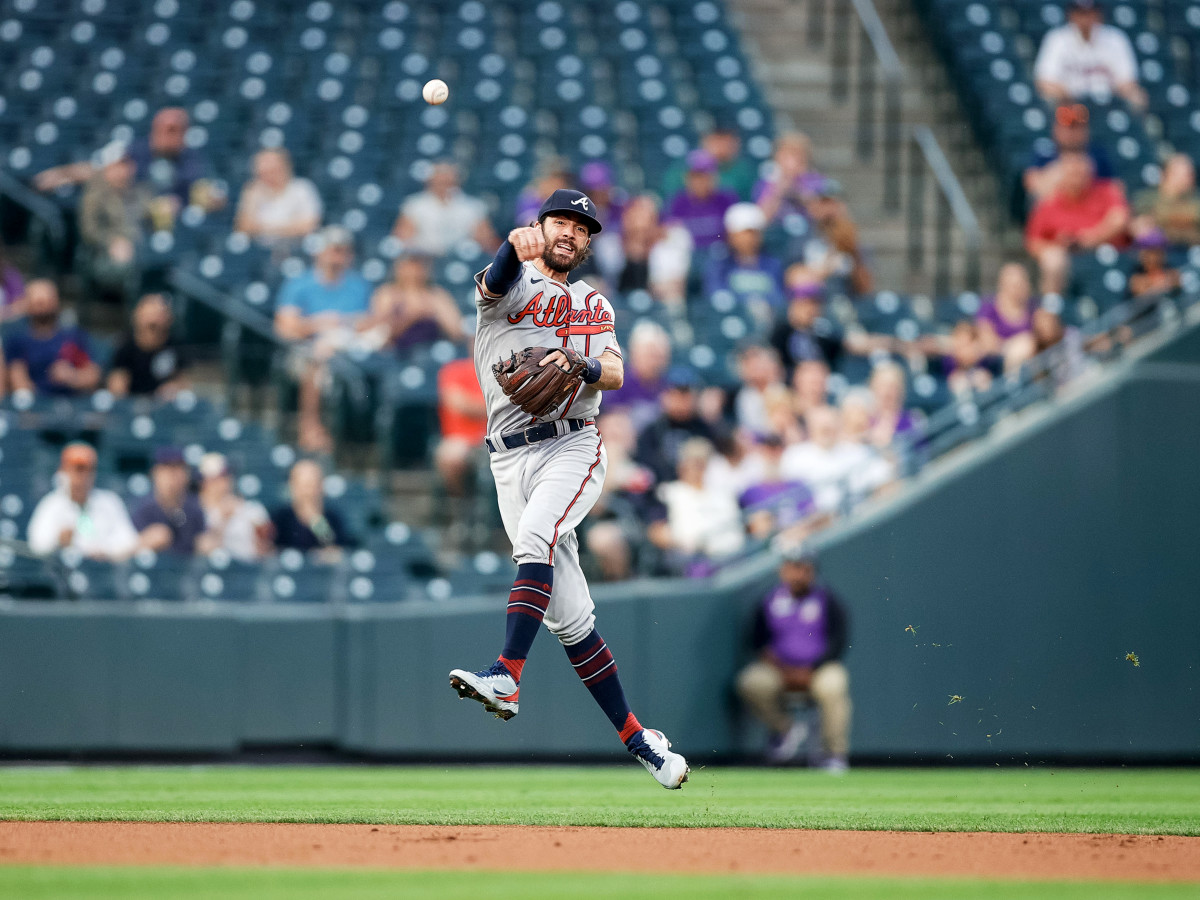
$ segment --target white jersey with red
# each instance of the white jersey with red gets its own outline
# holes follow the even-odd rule
[[[488,298],[482,287],[483,271],[476,275],[476,302],[478,310],[475,352],[476,372],[487,402],[489,435],[518,431],[538,421],[573,418],[590,419],[598,414],[602,393],[593,385],[583,384],[551,415],[537,419],[512,404],[502,391],[492,372],[492,365],[527,347],[538,346],[557,348],[569,346],[585,356],[598,357],[606,350],[621,355],[614,328],[613,310],[606,298],[583,281],[565,283],[551,279],[530,262],[524,262],[519,279],[505,295],[497,299]]]

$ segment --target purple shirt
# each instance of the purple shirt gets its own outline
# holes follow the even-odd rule
[[[780,584],[765,601],[764,612],[769,638],[768,646],[777,659],[784,664],[798,666],[812,666],[826,656],[829,645],[828,636],[829,620],[828,597],[823,588],[815,587],[806,597],[794,598],[786,585]]]
[[[1017,335],[1030,331],[1032,327],[1032,313],[1029,308],[1026,308],[1022,321],[1015,324],[1008,321],[1001,316],[996,306],[995,298],[989,298],[981,306],[977,314],[977,321],[990,323],[1000,340],[1007,340]]]
[[[789,215],[800,215],[809,218],[804,202],[805,197],[814,193],[826,182],[826,177],[818,172],[810,171],[796,176],[791,185],[785,189],[783,198],[774,220],[782,219]],[[775,187],[778,179],[760,179],[754,188],[753,201],[760,204],[762,197]]]
[[[148,497],[135,511],[132,518],[135,528],[140,532],[153,524],[165,524],[172,533],[172,544],[167,548],[170,553],[189,555],[194,553],[196,540],[205,530],[205,514],[195,495],[187,494],[178,510],[166,511],[153,496]]]
[[[776,528],[783,528],[794,524],[802,519],[816,507],[810,489],[799,481],[771,481],[754,485],[744,491],[738,500],[741,507],[748,512],[765,510],[773,513]]]
[[[24,294],[25,285],[21,273],[14,267],[6,264],[0,272],[0,289],[3,293],[3,306],[6,307],[11,305]]]
[[[605,393],[605,408],[609,410],[625,410],[629,415],[638,433],[659,415],[659,396],[666,389],[662,379],[652,382],[642,380],[634,369],[630,368],[625,371],[622,387],[614,391]]]
[[[734,191],[718,187],[710,196],[702,199],[691,196],[686,190],[680,192],[673,197],[667,207],[662,218],[668,222],[673,221],[681,223],[690,233],[697,249],[706,249],[724,236],[724,216],[729,207],[738,202],[738,196]]]

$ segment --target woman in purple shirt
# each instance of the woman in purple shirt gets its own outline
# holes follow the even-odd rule
[[[1035,344],[1032,333],[1033,293],[1030,277],[1024,265],[1018,262],[1011,262],[1004,265],[999,272],[996,295],[983,303],[976,317],[979,341],[984,355],[1003,358],[1005,372],[1015,372],[1035,353]]]

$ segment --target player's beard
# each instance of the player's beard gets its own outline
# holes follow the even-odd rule
[[[568,273],[575,269],[588,259],[591,253],[590,240],[587,245],[575,251],[569,259],[564,259],[563,252],[552,245],[547,244],[542,256],[543,263],[552,271]]]

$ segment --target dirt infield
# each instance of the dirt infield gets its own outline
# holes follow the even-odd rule
[[[1059,834],[935,833],[776,830],[766,829],[644,829],[506,826],[414,826],[297,824],[0,822],[0,863],[325,866],[563,870],[607,869],[647,872],[879,875],[1154,881],[1200,881],[1200,837]]]

